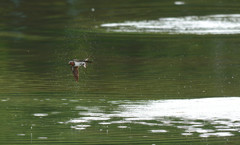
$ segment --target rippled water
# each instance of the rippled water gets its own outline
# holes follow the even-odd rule
[[[240,98],[239,88],[240,82],[239,51],[239,2],[234,0],[188,1],[182,1],[126,0],[93,0],[89,1],[85,0],[44,0],[31,2],[26,0],[11,0],[7,1],[0,1],[0,27],[0,87],[0,144],[162,144],[180,145],[196,144],[200,145],[213,144],[239,144],[240,124],[239,108]],[[74,58],[83,59],[88,58],[93,61],[86,69],[79,68],[79,83],[75,82],[68,62]]]
[[[6,100],[1,100],[1,105],[3,108],[7,106],[12,108],[6,109],[9,115],[4,117],[14,130],[5,130],[5,136],[12,139],[11,144],[17,144],[22,143],[26,144],[51,143],[57,143],[56,139],[61,141],[68,142],[85,143],[97,144],[101,142],[112,143],[136,142],[137,143],[150,143],[152,144],[161,142],[173,143],[183,143],[182,139],[195,143],[201,140],[202,144],[208,143],[214,140],[220,143],[226,143],[233,138],[238,138],[240,124],[239,105],[240,97],[234,97],[207,98],[195,99],[178,99],[156,100],[117,100],[97,99],[93,100],[89,99],[74,99],[61,98],[50,98],[34,99],[28,98],[31,103],[36,105],[33,106],[25,101],[18,101],[16,109],[7,104],[12,104],[17,101],[13,99]],[[89,140],[89,136],[96,138],[95,140]],[[95,105],[88,105],[88,103],[93,104]],[[15,118],[11,121],[10,118]]]
[[[118,128],[131,128],[131,124],[137,124],[149,126],[153,126],[156,128],[148,130],[148,132],[155,133],[165,133],[169,132],[175,134],[176,131],[169,130],[165,127],[170,126],[182,130],[181,135],[187,136],[189,135],[193,135],[193,133],[198,133],[200,137],[219,136],[233,136],[240,131],[239,129],[240,125],[239,107],[240,99],[238,96],[233,98],[215,98],[193,99],[174,100],[146,101],[139,101],[139,102],[124,100],[126,101],[111,101],[106,103],[117,105],[117,109],[106,112],[102,109],[105,106],[96,106],[92,107],[80,106],[76,106],[75,110],[80,110],[79,115],[80,117],[71,119],[65,122],[58,122],[61,124],[75,124],[70,127],[79,130],[85,130],[91,126],[91,122],[95,121],[96,122],[103,127],[107,125],[109,126],[114,124],[118,125]]]

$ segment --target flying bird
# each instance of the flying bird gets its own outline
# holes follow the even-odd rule
[[[84,60],[73,59],[71,62],[70,60],[68,64],[71,65],[71,69],[73,74],[76,81],[77,83],[79,80],[79,71],[78,70],[80,66],[83,66],[85,69],[87,67],[87,63],[92,63],[92,61],[89,61],[88,58]]]

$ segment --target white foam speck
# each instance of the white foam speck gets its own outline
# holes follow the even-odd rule
[[[197,128],[196,131],[198,133],[203,133],[214,132],[214,130],[208,129]]]
[[[77,130],[85,130],[87,128],[74,128]]]
[[[118,128],[122,128],[123,129],[128,127],[126,126],[118,126]]]
[[[194,127],[201,127],[205,125],[201,124],[197,125],[199,124],[195,125],[191,125]]]
[[[198,135],[201,137],[205,137],[216,136],[222,137],[233,136],[233,134],[229,132],[219,132],[215,133],[206,133]]]
[[[89,127],[91,126],[89,125],[76,125],[76,127],[78,127],[83,128],[84,126],[84,128]]]
[[[79,119],[72,119],[66,122],[67,123],[80,123],[89,122],[87,120]]]
[[[108,125],[113,123],[107,122],[101,122],[98,124],[104,125]]]
[[[71,126],[71,128],[78,130],[84,130],[88,127],[90,127],[90,125],[74,125],[76,126]]]
[[[184,132],[186,133],[180,133],[185,136],[194,135],[192,133],[188,133]]]

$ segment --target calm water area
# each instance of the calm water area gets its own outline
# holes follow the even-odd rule
[[[0,144],[16,145],[21,144],[57,144],[134,144],[165,145],[223,145],[227,144],[236,145],[240,144],[240,48],[240,1],[232,0],[107,0],[0,0]],[[86,67],[79,67],[79,83],[75,81],[68,62],[74,58],[83,59],[88,58],[94,62]]]

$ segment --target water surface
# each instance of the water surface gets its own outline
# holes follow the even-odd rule
[[[80,0],[44,0],[32,2],[24,0],[0,0],[0,24],[1,28],[0,35],[0,115],[1,128],[0,135],[0,144],[174,144],[239,144],[239,126],[240,122],[239,113],[239,86],[240,82],[239,67],[239,2],[234,0],[187,1],[174,1],[116,0],[112,1],[108,0]],[[68,61],[74,58],[83,59],[87,57],[95,62],[88,65],[87,69],[80,68],[79,84],[74,81]]]

